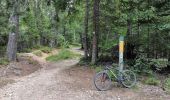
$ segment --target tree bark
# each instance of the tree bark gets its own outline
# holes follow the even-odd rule
[[[132,32],[132,23],[131,19],[128,19],[127,22],[127,28],[128,26],[127,33],[128,38],[131,34]]]
[[[88,27],[88,23],[89,9],[89,0],[86,0],[86,11],[84,23],[84,33],[82,34],[82,38],[84,53],[84,57],[87,61],[88,55],[88,50],[87,41]]]
[[[94,6],[93,11],[94,15],[93,16],[93,20],[94,30],[93,35],[92,50],[92,58],[91,62],[92,64],[96,64],[98,55],[98,41],[99,27],[99,8],[100,0],[94,0],[94,4],[93,8]]]
[[[19,18],[18,9],[19,5],[17,1],[14,5],[13,10],[14,8],[13,15],[12,13],[10,19],[10,23],[11,33],[10,31],[8,40],[7,49],[7,57],[9,61],[16,61],[17,54],[16,56],[17,52],[17,43],[19,31]]]
[[[147,52],[147,56],[149,59],[150,53],[150,30],[149,19],[150,19],[148,14],[148,30],[147,28],[148,34],[148,41]],[[148,0],[148,11],[150,6],[150,1]]]

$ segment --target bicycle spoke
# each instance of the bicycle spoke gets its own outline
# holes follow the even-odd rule
[[[109,74],[102,72],[104,73],[98,73],[95,78],[94,82],[97,89],[102,90],[108,90],[110,86],[111,80],[108,75]]]

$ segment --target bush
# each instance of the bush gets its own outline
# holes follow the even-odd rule
[[[150,78],[146,79],[144,83],[150,85],[158,86],[160,84],[160,80],[157,79],[153,77],[148,77]]]
[[[135,73],[144,75],[148,75],[149,76],[153,74],[152,68],[151,67],[153,64],[153,62],[148,60],[148,59],[144,57],[139,57],[141,58],[137,58],[134,65],[132,69]]]
[[[37,56],[41,57],[42,56],[42,52],[40,51],[34,51],[33,54],[35,54]]]
[[[164,87],[165,91],[168,91],[166,92],[170,93],[170,78],[167,78],[165,81],[163,89]]]
[[[8,59],[6,58],[0,58],[0,65],[8,65],[9,63]]]
[[[78,57],[80,56],[80,54],[76,54],[68,50],[62,49],[64,50],[61,50],[58,54],[47,57],[46,60],[51,61],[56,61],[68,59]]]
[[[57,36],[58,44],[60,47],[65,48],[69,48],[69,43],[62,34],[58,34]]]
[[[41,51],[45,53],[51,53],[52,49],[53,48],[48,47],[45,47],[41,48]]]

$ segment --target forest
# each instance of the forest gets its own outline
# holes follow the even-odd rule
[[[162,76],[166,77],[169,90],[170,92],[170,79],[168,78],[170,73],[170,0],[0,0],[0,65],[8,65],[12,62],[18,62],[19,60],[18,56],[22,53],[27,53],[34,52],[34,50],[41,50],[45,52],[49,52],[53,49],[60,48],[64,49],[61,54],[67,53],[72,57],[77,55],[69,53],[65,49],[68,49],[77,46],[83,51],[83,55],[80,59],[80,64],[88,66],[93,66],[94,69],[99,69],[103,65],[118,63],[119,57],[119,37],[123,35],[125,40],[124,62],[128,69],[132,70],[136,73],[138,77],[150,77],[146,83],[156,85],[160,83],[158,77]],[[54,56],[46,59],[59,59]],[[39,51],[35,53],[41,55]]]

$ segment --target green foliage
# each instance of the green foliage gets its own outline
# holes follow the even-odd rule
[[[152,63],[146,58],[142,57],[140,57],[136,59],[135,62],[134,66],[132,66],[133,71],[136,73],[146,75],[152,75],[152,72],[151,67]]]
[[[133,65],[131,68],[134,72],[141,75],[152,76],[153,74],[153,69],[157,71],[160,70],[161,70],[161,68],[167,67],[168,63],[168,60],[166,59],[150,59],[140,56],[140,57],[136,59],[131,61],[132,62],[134,62],[129,65]]]
[[[65,38],[63,35],[59,34],[57,37],[58,43],[60,47],[64,48],[68,48],[69,46],[68,40],[67,42]]]
[[[154,77],[150,77],[146,79],[144,83],[149,85],[153,85],[157,86],[160,85],[160,80],[159,80]]]
[[[51,53],[52,49],[53,48],[47,47],[42,47],[41,50],[42,52],[47,53]]]
[[[162,68],[167,67],[168,63],[168,59],[151,59],[152,63],[156,68],[158,70]]]
[[[170,92],[170,78],[167,78],[164,83],[164,87],[163,87],[169,94]]]
[[[103,67],[102,66],[99,66],[95,67],[96,74],[97,73],[103,70]]]
[[[6,58],[0,58],[0,65],[8,65],[9,63],[8,59]]]
[[[42,55],[42,53],[39,49],[38,51],[34,51],[33,54],[35,54],[37,56],[41,57]]]
[[[48,61],[53,61],[53,62],[61,60],[69,59],[73,58],[80,57],[80,55],[65,49],[61,50],[58,54],[50,56],[45,59]]]

